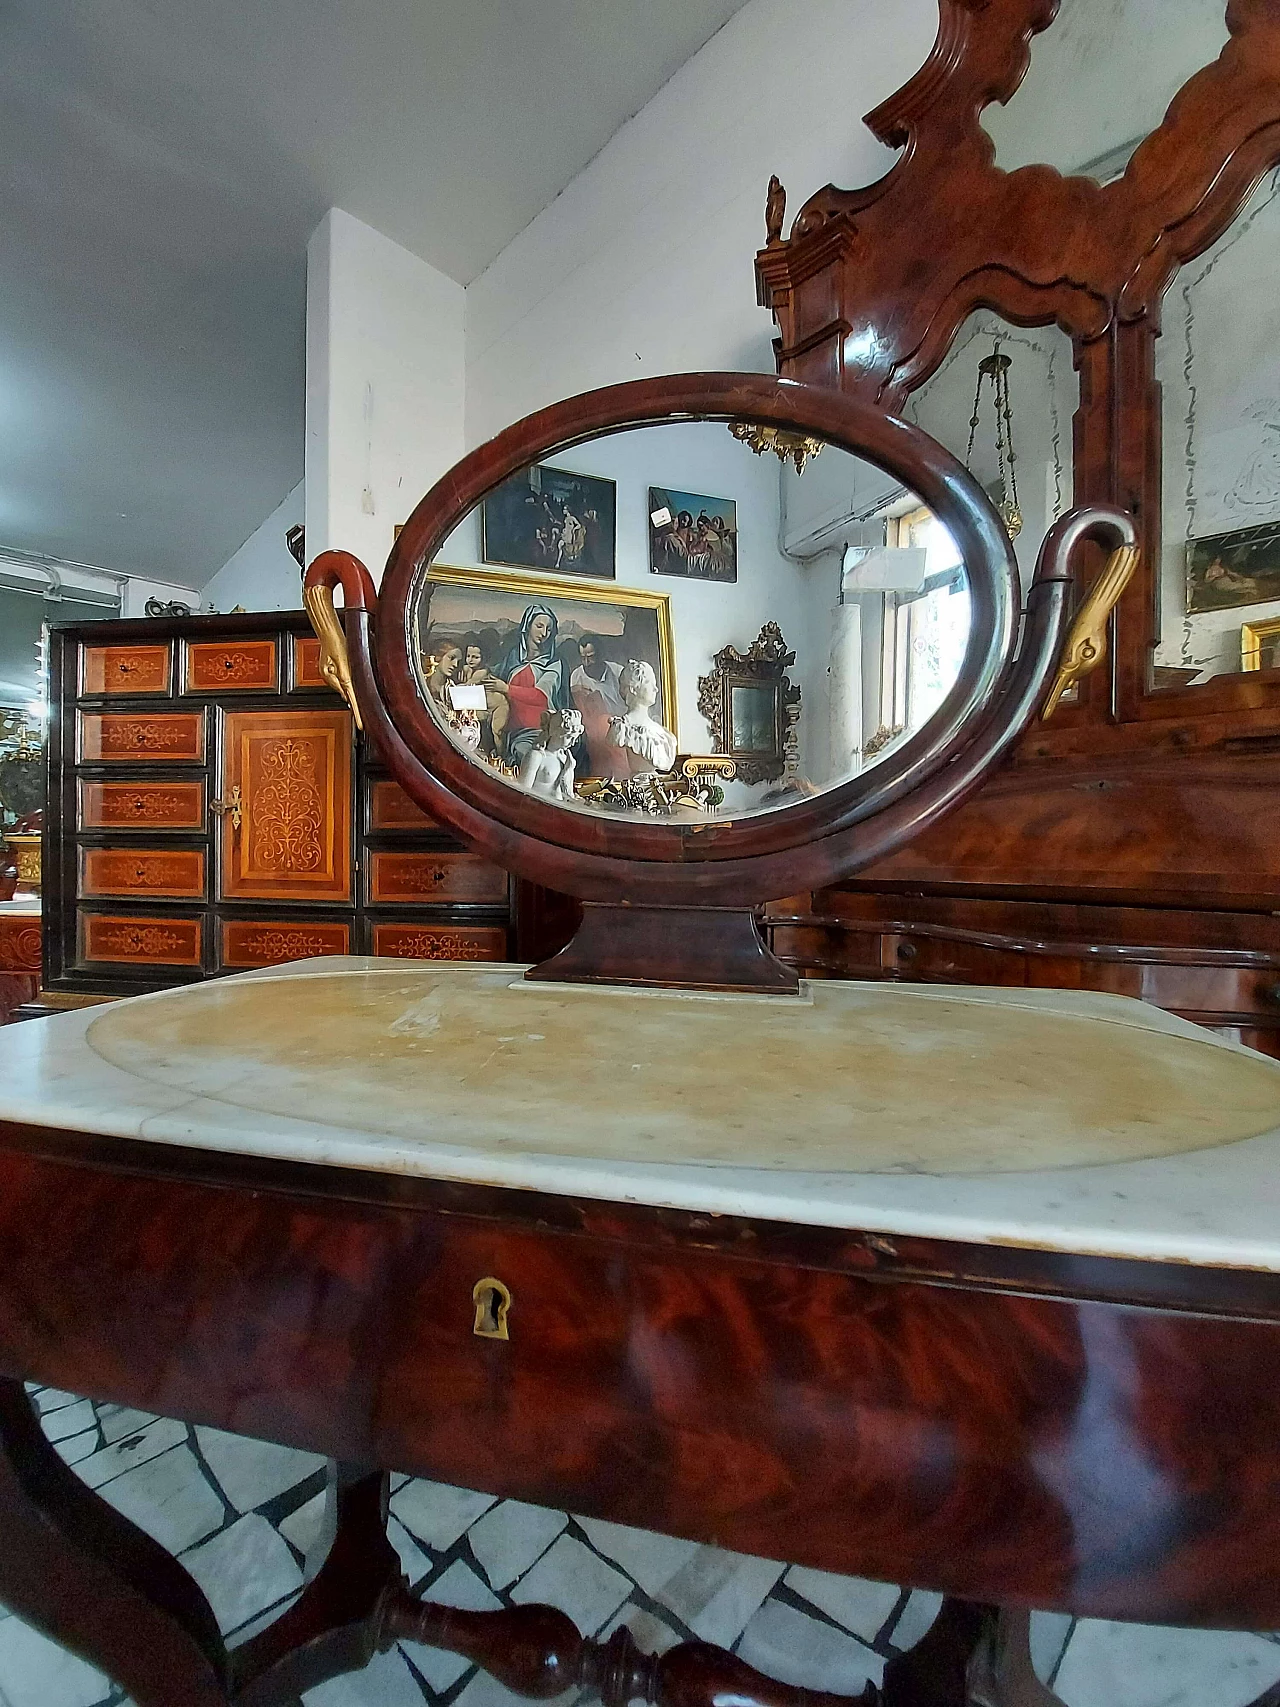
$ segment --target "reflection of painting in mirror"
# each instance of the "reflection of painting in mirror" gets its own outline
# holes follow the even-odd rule
[[[1244,671],[1280,669],[1280,616],[1266,621],[1241,624],[1241,666]]]
[[[798,476],[792,462],[757,456],[719,421],[678,421],[585,440],[542,461],[544,477],[564,463],[571,475],[608,481],[616,494],[616,575],[603,585],[574,577],[571,591],[581,600],[661,590],[675,638],[670,688],[683,697],[668,710],[665,682],[651,718],[682,736],[681,753],[728,754],[732,736],[727,692],[723,697],[722,735],[709,740],[699,686],[727,635],[744,645],[768,622],[782,623],[798,655],[792,678],[806,708],[801,720],[782,715],[764,750],[771,762],[747,763],[722,780],[724,816],[774,810],[775,785],[783,773],[779,745],[790,733],[796,774],[817,790],[835,785],[881,756],[863,744],[890,712],[881,702],[885,683],[899,683],[884,657],[902,636],[907,705],[921,723],[949,689],[968,636],[968,599],[948,591],[959,557],[951,542],[944,561],[933,538],[924,541],[928,583],[913,604],[880,586],[867,592],[850,580],[849,547],[881,552],[894,544],[904,508],[914,514],[920,501],[888,473],[830,444]],[[587,722],[586,749],[575,753],[575,788],[579,810],[649,810],[586,784],[634,781],[635,763],[606,739],[609,716],[622,716],[618,636],[589,639],[574,705]],[[650,495],[675,499],[695,523],[708,503],[720,511],[735,542],[733,579],[653,573]],[[498,688],[491,682],[479,704],[455,707],[447,718],[453,738],[518,785],[520,767],[507,752]],[[1036,454],[1052,469],[1052,434],[1032,380],[1033,355],[1019,342],[1015,358],[1028,380],[1018,407],[1020,460],[1027,433],[1028,509],[1055,482],[1031,467]],[[439,562],[478,574],[481,584],[529,586],[525,572],[481,568],[480,504],[440,547]],[[961,439],[972,399],[975,347],[947,402]],[[444,710],[441,694],[466,659],[446,656],[436,667],[434,705]],[[1073,381],[1068,351],[1060,400],[1063,436],[1069,447]],[[516,625],[532,597],[503,619]],[[1069,449],[1060,483],[1069,495]],[[924,676],[938,679],[931,699]],[[585,634],[600,617],[579,624]]]
[[[736,502],[667,488],[649,487],[650,568],[652,572],[712,581],[735,582],[737,578],[737,511]]]
[[[616,488],[613,481],[544,465],[534,465],[511,477],[485,498],[482,507],[482,553],[486,562],[553,572],[612,578],[615,573]]]
[[[1267,542],[1280,533],[1280,301],[1273,285],[1280,252],[1280,174],[1270,172],[1224,236],[1176,276],[1162,304],[1162,333],[1156,344],[1156,372],[1162,395],[1163,461],[1162,543],[1158,642],[1154,657],[1156,687],[1204,681],[1241,670],[1240,618],[1220,615],[1249,608],[1251,622],[1280,614],[1280,550]]]
[[[1272,523],[1187,542],[1187,611],[1191,613],[1234,608],[1280,598],[1280,526]]]
[[[423,689],[462,744],[507,773],[518,772],[540,739],[544,712],[578,711],[585,725],[574,755],[578,780],[629,775],[626,753],[607,740],[609,720],[627,713],[622,677],[631,660],[651,666],[658,694],[652,716],[671,729],[675,718],[674,658],[668,601],[663,594],[617,587],[595,589],[549,577],[436,567],[425,578],[414,619]]]
[[[779,691],[777,684],[764,685],[734,684],[731,689],[731,736],[733,753],[771,752],[778,745],[777,720]]]

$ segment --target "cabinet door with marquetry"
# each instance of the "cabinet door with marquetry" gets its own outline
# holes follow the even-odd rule
[[[346,710],[289,710],[223,711],[219,724],[220,792],[210,809],[221,818],[219,892],[221,899],[303,900],[334,903],[347,902],[352,894],[351,815],[352,726]]]

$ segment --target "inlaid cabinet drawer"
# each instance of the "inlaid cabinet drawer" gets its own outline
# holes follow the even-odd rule
[[[109,896],[146,896],[183,899],[203,898],[205,890],[205,855],[201,849],[126,849],[86,848],[80,852],[80,894],[86,897]]]
[[[434,925],[379,923],[372,928],[372,951],[375,955],[401,958],[455,961],[500,961],[508,958],[507,931],[500,927],[475,927],[446,924]]]
[[[162,761],[169,763],[203,763],[205,751],[205,718],[200,711],[176,713],[81,713],[79,724],[79,755],[82,763]]]
[[[198,967],[201,963],[202,930],[200,917],[144,917],[81,913],[79,920],[80,960],[86,963],[120,963],[186,967]]]
[[[138,827],[148,830],[199,830],[205,826],[204,785],[200,782],[90,782],[81,780],[79,787],[79,824],[81,829],[108,829]]]
[[[224,643],[192,642],[185,647],[184,687],[186,692],[273,691],[279,686],[277,645],[273,638]]]
[[[220,964],[228,968],[252,968],[326,955],[342,955],[350,952],[350,928],[346,923],[276,920],[223,920],[220,932]]]
[[[292,642],[292,664],[293,684],[296,689],[323,689],[329,686],[320,671],[319,642],[314,636],[294,636]]]
[[[434,825],[435,821],[418,807],[398,784],[389,780],[378,780],[371,783],[369,821],[372,832],[402,829],[419,829]]]
[[[169,690],[170,648],[167,643],[127,646],[85,646],[81,653],[81,692],[87,695],[117,695],[153,693],[166,694]]]
[[[488,904],[505,904],[508,894],[508,873],[469,853],[397,852],[379,851],[369,855],[369,896],[372,904],[416,902]]]

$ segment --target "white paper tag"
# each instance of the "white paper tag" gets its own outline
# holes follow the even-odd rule
[[[485,711],[487,704],[485,689],[481,684],[451,684],[448,689],[450,701],[454,709],[460,711]]]
[[[663,507],[651,512],[651,522],[654,527],[660,528],[669,525],[673,519],[669,508]]]

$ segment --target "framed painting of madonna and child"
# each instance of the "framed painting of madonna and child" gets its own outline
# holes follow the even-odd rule
[[[613,778],[620,756],[618,747],[607,739],[610,721],[627,713],[623,673],[632,662],[649,667],[657,695],[652,717],[674,732],[677,717],[674,650],[668,594],[617,586],[597,587],[567,578],[434,565],[425,573],[414,611],[415,650],[422,688],[443,720],[461,734],[480,760],[517,774],[539,739],[544,712],[577,712],[583,721],[581,777]]]

